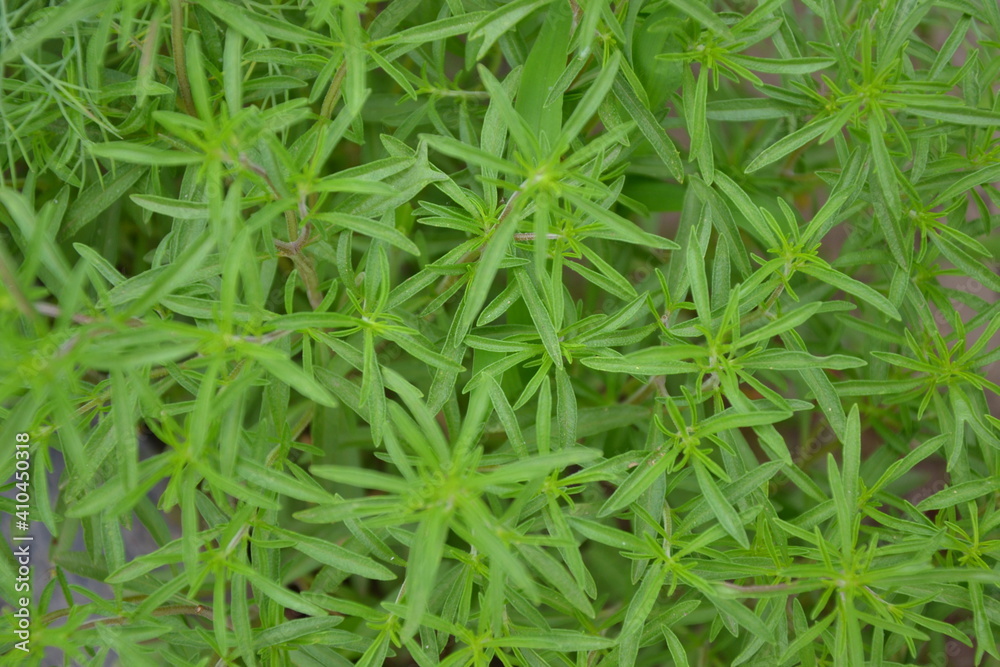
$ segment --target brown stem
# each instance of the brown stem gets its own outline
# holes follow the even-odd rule
[[[323,301],[324,297],[319,285],[319,280],[311,259],[302,252],[309,239],[311,226],[308,222],[300,231],[298,236],[294,241],[286,242],[274,239],[274,243],[280,254],[291,259],[303,280],[307,293],[308,300],[313,309],[318,309]]]
[[[290,257],[299,253],[307,243],[311,230],[311,226],[308,222],[299,232],[297,237],[292,242],[284,242],[276,239],[274,243],[281,253]]]
[[[212,609],[203,605],[169,605],[152,611],[152,616],[189,615],[200,616],[205,618],[212,619],[213,615]],[[82,624],[76,630],[83,631],[95,628],[99,625],[126,625],[131,619],[121,616],[103,619],[99,619]]]
[[[301,253],[290,256],[298,270],[306,289],[308,301],[314,310],[318,309],[322,304],[324,297],[319,285],[319,281],[310,258]]]
[[[320,114],[322,118],[329,119],[332,115],[333,109],[339,99],[342,83],[346,75],[346,59],[340,66],[335,74],[322,104]]]
[[[521,194],[522,190],[516,190],[511,196],[509,200],[506,203],[497,220],[498,223],[502,222],[511,212],[515,203]]]
[[[307,223],[300,230],[294,213],[286,210],[285,217],[290,241],[286,242],[275,239],[274,244],[280,254],[291,259],[302,278],[307,292],[307,296],[311,306],[316,310],[322,304],[324,296],[319,286],[319,281],[311,259],[302,252],[308,242],[311,230],[311,224]],[[262,178],[270,189],[275,200],[280,199],[280,193],[264,168],[254,163],[244,154],[240,154],[239,159],[240,164]],[[305,201],[300,199],[298,209],[303,219],[309,214],[305,206]]]
[[[666,396],[667,392],[665,384],[665,376],[652,376],[649,381],[645,383],[622,402],[624,404],[633,404],[644,398],[650,389],[655,389],[660,396]]]
[[[185,112],[192,116],[196,115],[190,84],[187,76],[183,34],[184,15],[183,11],[182,0],[170,0],[171,12],[171,27],[172,47],[176,74]]]

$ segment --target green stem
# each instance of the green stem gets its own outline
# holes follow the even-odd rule
[[[183,34],[184,15],[183,11],[182,0],[170,0],[171,12],[171,36],[175,70],[185,112],[192,116],[196,115],[190,84],[187,76]]]

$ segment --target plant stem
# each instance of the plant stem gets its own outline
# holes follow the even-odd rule
[[[290,210],[285,212],[286,225],[290,240],[286,242],[275,239],[274,244],[280,254],[291,259],[303,280],[309,302],[313,309],[319,308],[323,301],[324,297],[319,286],[319,280],[311,259],[304,254],[303,250],[308,243],[311,230],[311,224],[307,223],[300,229],[294,213]],[[280,194],[271,178],[263,167],[252,162],[245,154],[240,154],[239,163],[245,168],[261,177],[265,182],[270,190],[275,201],[280,200]],[[300,200],[299,205],[299,212],[304,219],[308,214],[304,202]]]
[[[213,619],[212,608],[200,605],[170,605],[153,610],[150,615],[157,617],[176,615],[193,615]],[[92,629],[100,625],[125,625],[132,619],[122,616],[89,621],[77,627],[76,631],[84,631]],[[51,622],[64,614],[57,614],[50,617],[46,622]]]
[[[196,116],[195,108],[186,69],[186,63],[183,34],[184,13],[182,4],[182,0],[170,0],[171,12],[171,30],[172,48],[176,75],[185,112],[192,116]]]
[[[321,107],[320,116],[329,120],[332,115],[333,109],[339,99],[342,83],[346,75],[346,58],[338,69],[333,78],[330,86],[324,99]]]

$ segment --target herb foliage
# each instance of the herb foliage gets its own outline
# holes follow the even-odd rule
[[[33,517],[51,533],[54,576],[35,599],[32,653],[0,645],[6,661],[42,665],[45,650],[62,650],[66,664],[101,664],[109,654],[130,665],[803,665],[1000,664],[996,633],[1000,625],[1000,421],[990,413],[1000,389],[988,376],[1000,322],[997,227],[1000,198],[1000,10],[994,0],[395,0],[391,3],[90,0],[0,2],[0,452],[1,478],[12,478],[14,433],[33,434]],[[126,558],[126,528],[143,528],[159,545],[153,552]],[[16,566],[7,549],[0,558],[0,598],[13,601]],[[138,423],[163,443],[162,451],[139,457]]]

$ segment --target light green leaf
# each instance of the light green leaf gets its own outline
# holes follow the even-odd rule
[[[123,162],[144,165],[164,167],[194,164],[202,161],[204,157],[199,155],[174,151],[169,151],[150,146],[122,141],[90,145],[89,151],[95,156]]]
[[[762,151],[745,167],[744,172],[750,174],[788,155],[821,135],[831,127],[837,118],[827,118],[820,120],[814,120],[795,131],[783,137]]]
[[[408,238],[395,228],[367,218],[343,213],[321,213],[313,216],[315,219],[345,228],[351,231],[385,242],[414,256],[419,256],[420,252],[417,246]]]
[[[737,512],[727,500],[719,488],[714,478],[699,460],[694,465],[699,487],[722,528],[745,549],[749,549],[749,541],[742,523]]]
[[[921,511],[940,510],[963,503],[987,497],[1000,490],[1000,478],[995,477],[984,479],[968,481],[953,485],[926,498],[917,505],[917,509]]]
[[[805,273],[857,297],[873,306],[894,320],[900,321],[901,317],[895,306],[886,298],[869,286],[833,269],[816,264],[807,264],[800,268],[801,272]]]

